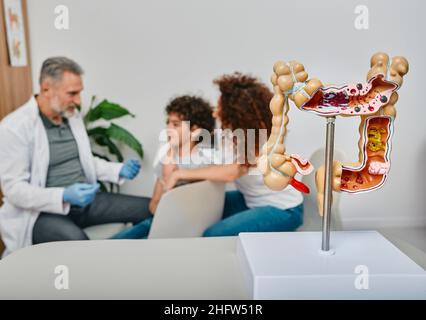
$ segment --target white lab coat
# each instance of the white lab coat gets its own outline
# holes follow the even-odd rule
[[[64,188],[45,188],[49,162],[49,145],[47,135],[40,116],[36,100],[33,96],[27,103],[6,117],[0,124],[0,180],[4,203],[0,210],[0,234],[6,247],[3,257],[14,251],[32,244],[32,229],[40,212],[47,212],[62,215],[67,215],[70,209],[70,205],[63,202],[63,196]],[[98,180],[119,183],[124,181],[118,177],[123,164],[108,162],[92,155],[90,143],[81,115],[78,112],[68,121],[78,146],[79,155],[83,170],[89,183],[94,183]]]

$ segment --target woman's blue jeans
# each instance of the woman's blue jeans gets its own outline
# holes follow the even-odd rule
[[[246,204],[242,193],[238,191],[231,191],[226,193],[224,211],[222,220],[208,228],[203,235],[204,237],[225,236],[235,236],[242,232],[276,232],[293,231],[303,224],[303,204],[286,210],[277,208],[272,206],[268,206],[248,208]]]
[[[293,231],[303,224],[303,204],[286,210],[270,206],[248,208],[241,192],[237,191],[226,192],[224,210],[222,220],[208,228],[203,235],[204,237],[235,236],[242,232],[276,232]],[[122,231],[112,237],[112,239],[142,239],[147,238],[153,219],[153,215],[143,221],[128,229]]]

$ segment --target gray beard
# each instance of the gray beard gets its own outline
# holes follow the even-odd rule
[[[72,117],[72,115],[73,117],[75,113],[75,109],[73,112],[66,111],[62,111],[60,114],[62,118],[68,119]]]

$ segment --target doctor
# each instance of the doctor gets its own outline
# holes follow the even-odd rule
[[[133,179],[139,173],[140,163],[133,159],[124,164],[108,162],[92,155],[89,139],[81,116],[77,109],[81,102],[80,94],[83,89],[82,77],[83,71],[77,63],[65,57],[54,57],[46,60],[43,64],[40,76],[40,94],[32,98],[24,105],[6,117],[0,124],[0,179],[4,203],[0,210],[0,233],[6,248],[4,256],[18,249],[34,244],[53,241],[76,240],[87,240],[88,238],[83,229],[89,226],[115,222],[126,222],[137,223],[149,216],[149,199],[117,194],[99,193],[97,180],[118,183],[122,183],[124,179]]]

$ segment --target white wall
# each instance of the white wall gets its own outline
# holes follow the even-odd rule
[[[249,72],[268,82],[274,62],[280,59],[296,59],[303,63],[311,76],[319,78],[325,83],[363,82],[369,67],[370,56],[377,51],[384,51],[394,55],[405,55],[410,62],[411,69],[401,90],[393,145],[391,174],[386,185],[379,191],[355,196],[343,195],[341,203],[344,221],[349,228],[395,225],[426,224],[426,170],[423,164],[426,157],[426,139],[425,130],[426,108],[422,99],[426,52],[424,41],[426,22],[423,16],[426,6],[425,1],[321,1],[187,0],[172,1],[100,0],[28,0],[32,57],[35,84],[42,61],[51,55],[66,55],[78,61],[86,69],[84,99],[87,105],[92,94],[118,102],[130,108],[138,118],[119,121],[142,140],[146,154],[143,171],[139,178],[125,187],[124,191],[132,194],[150,196],[153,183],[151,164],[160,129],[164,122],[163,109],[170,98],[177,94],[200,93],[213,102],[217,101],[218,93],[211,80],[224,73],[236,71]],[[324,143],[324,120],[295,109],[291,111],[290,133],[287,140],[289,152],[296,152],[307,157]],[[350,162],[357,159],[358,119],[338,119],[336,129],[336,148],[344,150]],[[54,8],[61,4],[68,5],[70,12],[70,31],[59,31],[54,28]],[[367,4],[370,15],[370,30],[356,30],[354,26],[355,6],[359,4]]]

